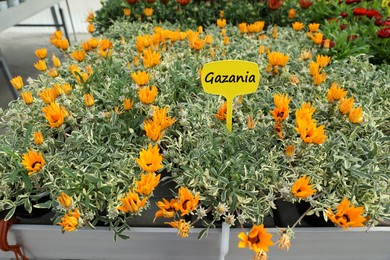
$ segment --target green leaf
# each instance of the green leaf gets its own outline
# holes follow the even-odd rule
[[[27,148],[29,147],[29,142],[30,140],[33,127],[32,123],[31,125],[30,123],[29,125],[26,132],[24,143],[24,147]]]
[[[207,239],[208,233],[208,228],[204,228],[206,229],[201,230],[199,234],[198,235],[198,239],[203,239],[201,238],[206,237]]]
[[[372,150],[370,151],[368,155],[367,155],[369,159],[372,159],[377,155],[378,151],[378,147],[376,143],[373,143],[373,147],[374,146]]]
[[[9,221],[7,220],[11,219],[15,212],[16,208],[16,206],[12,208],[8,211],[8,212],[4,219],[5,221]]]
[[[47,201],[43,203],[36,204],[32,207],[37,208],[50,209],[52,206],[52,201],[50,200],[48,201]]]

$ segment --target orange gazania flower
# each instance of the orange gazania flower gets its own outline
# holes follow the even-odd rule
[[[146,133],[146,136],[153,141],[157,141],[161,139],[164,135],[164,132],[160,123],[153,120],[148,120],[144,122],[144,129]]]
[[[153,67],[159,64],[160,64],[161,60],[160,54],[155,51],[154,51],[151,49],[145,49],[143,53],[144,57],[143,58],[143,64],[145,68],[148,68]]]
[[[305,26],[303,23],[299,22],[296,22],[292,24],[292,26],[295,31],[299,31],[303,29]]]
[[[175,120],[175,119],[167,115],[167,108],[163,108],[155,107],[153,109],[153,113],[152,118],[153,116],[153,121],[158,122],[159,125],[160,123],[162,130],[163,130],[174,124]]]
[[[213,39],[212,35],[206,35],[204,40],[206,44],[212,44],[213,40]]]
[[[86,53],[84,50],[77,50],[72,52],[72,57],[78,61],[78,62],[82,62],[84,60]]]
[[[138,71],[131,74],[132,79],[134,80],[137,85],[142,86],[147,84],[151,77],[150,76],[147,72],[143,71]]]
[[[64,192],[60,192],[62,193],[57,197],[57,200],[63,207],[68,208],[71,206],[72,202],[72,198],[65,193]]]
[[[153,147],[150,143],[147,150],[142,149],[140,153],[140,157],[135,159],[137,160],[136,161],[140,167],[140,168],[146,172],[155,172],[163,168],[163,165],[161,164],[162,160],[162,157],[159,152],[159,148],[157,144]]]
[[[295,149],[294,145],[288,145],[285,150],[286,155],[290,158],[291,158],[293,157],[295,152]]]
[[[179,236],[179,235],[183,238],[188,237],[188,233],[191,227],[191,222],[187,222],[183,219],[181,219],[178,221],[167,222],[164,224],[168,224],[173,227],[178,229],[178,231],[177,235]]]
[[[246,232],[241,232],[237,237],[241,240],[238,245],[239,248],[244,248],[248,247],[255,252],[258,253],[262,251],[269,251],[268,247],[273,245],[274,244],[271,240],[272,236],[273,235],[268,233],[263,224],[259,225],[254,225],[250,231],[249,234],[244,233]]]
[[[313,42],[314,43],[318,45],[322,43],[323,35],[322,33],[317,32],[315,35],[311,36],[311,38]]]
[[[180,187],[178,193],[179,198],[178,199],[177,203],[175,206],[176,211],[180,211],[182,216],[186,215],[195,210],[199,202],[200,195],[198,195],[194,196],[189,190],[189,189],[184,187]]]
[[[49,104],[55,101],[57,94],[54,88],[48,88],[41,91],[39,91],[38,94],[40,97],[44,102],[44,103]]]
[[[281,122],[285,120],[288,116],[290,111],[288,107],[289,104],[291,100],[291,98],[289,98],[287,94],[274,94],[274,103],[276,107],[271,113],[272,114],[275,121]]]
[[[298,118],[296,120],[298,128],[297,126],[296,131],[300,134],[300,138],[305,142],[308,143],[312,143],[321,144],[325,142],[327,136],[325,135],[324,130],[324,125],[317,127],[314,121],[309,121]]]
[[[54,66],[53,68],[51,68],[48,70],[47,71],[48,76],[52,77],[53,78],[57,77],[59,75],[57,70]]]
[[[280,67],[284,67],[287,63],[289,59],[289,55],[278,52],[272,51],[274,52],[269,53],[267,57],[268,57],[269,64],[267,68],[267,72],[271,72],[272,68],[273,70],[273,71],[276,75],[278,72],[278,68]]]
[[[26,105],[28,105],[32,104],[34,99],[33,98],[32,93],[29,91],[25,91],[27,92],[21,92],[21,94],[22,98]]]
[[[94,11],[92,11],[88,13],[87,20],[86,20],[88,23],[92,23],[95,17],[94,13],[92,12]]]
[[[348,91],[343,89],[338,83],[334,82],[333,82],[327,93],[327,98],[329,102],[337,101],[342,99],[347,95]]]
[[[24,85],[23,80],[21,76],[17,76],[13,78],[10,81],[10,82],[12,85],[16,90],[20,90],[22,89]]]
[[[343,99],[339,101],[339,111],[343,114],[345,115],[346,114],[353,108],[354,102],[354,97],[349,97],[351,98],[343,98]]]
[[[125,16],[130,16],[131,12],[131,9],[129,8],[123,8],[123,12]]]
[[[38,62],[34,63],[34,67],[40,71],[42,71],[42,72],[47,70],[47,68],[46,64],[44,60],[39,60]]]
[[[317,75],[318,73],[319,75],[320,69],[319,64],[317,62],[313,61],[310,64],[309,69],[310,67],[310,74],[313,76]]]
[[[144,15],[148,17],[152,16],[153,14],[153,10],[154,12],[153,8],[145,8],[144,11]]]
[[[326,55],[317,55],[316,58],[316,62],[319,64],[320,68],[324,68],[325,67],[329,64],[330,60],[330,57]]]
[[[87,29],[87,30],[89,33],[93,33],[95,30],[94,24],[88,24]]]
[[[106,38],[104,40],[103,38],[100,42],[100,49],[105,50],[110,49],[114,46],[113,45],[112,41]]]
[[[301,51],[301,53],[300,57],[302,60],[306,60],[312,58],[312,55],[310,50],[307,50],[305,49]]]
[[[309,185],[310,179],[310,177],[302,176],[304,177],[301,177],[297,180],[295,182],[292,186],[291,189],[292,194],[296,197],[303,199],[304,199],[312,195],[317,191],[311,187],[314,185]]]
[[[41,131],[36,131],[38,132],[34,132],[33,135],[34,143],[37,145],[41,145],[44,141],[43,135],[42,135]]]
[[[214,115],[217,117],[217,119],[222,121],[226,119],[227,107],[227,103],[225,102],[222,104],[221,104],[218,110],[218,113]]]
[[[146,87],[139,89],[139,91],[138,95],[141,102],[148,105],[154,102],[158,94],[158,91],[156,86],[151,86],[153,87],[146,86]]]
[[[310,23],[308,27],[309,27],[310,32],[317,32],[320,26],[320,24],[316,23]]]
[[[71,90],[72,90],[72,88],[70,84],[69,83],[65,83],[61,85],[61,88],[66,95],[69,95]]]
[[[94,49],[95,49],[97,48],[99,44],[99,40],[95,38],[90,38],[88,41],[89,46]]]
[[[61,219],[61,221],[57,223],[59,225],[63,227],[63,231],[66,231],[71,232],[77,229],[77,227],[79,223],[80,213],[78,209],[77,208],[73,211],[75,212],[68,212],[68,214],[64,214],[66,215]]]
[[[133,103],[129,98],[125,98],[123,102],[123,104],[124,110],[125,110],[127,111],[132,109]]]
[[[326,80],[327,76],[327,74],[325,73],[317,73],[319,74],[315,74],[313,77],[313,82],[315,86],[317,86],[324,82]]]
[[[139,192],[138,193],[146,196],[150,196],[155,188],[158,184],[160,180],[161,175],[159,173],[157,176],[152,172],[150,172],[146,174],[141,174],[141,179],[140,181],[136,181],[136,187],[135,192]]]
[[[217,19],[217,26],[221,28],[224,28],[226,25],[226,19]]]
[[[56,39],[61,39],[63,36],[63,34],[61,30],[58,30],[53,33],[53,34]]]
[[[331,209],[327,209],[327,210],[326,214],[331,221],[337,225],[342,227],[346,230],[350,227],[357,227],[364,226],[363,222],[367,221],[367,218],[363,217],[362,215],[364,211],[364,207],[359,207],[355,208],[355,206],[351,205],[350,206],[350,202],[345,196],[343,199],[337,207],[337,211],[335,215]]]
[[[245,22],[243,23],[238,24],[238,27],[240,31],[240,33],[245,33],[249,30],[247,30],[247,25]]]
[[[158,217],[171,218],[173,218],[176,211],[175,208],[175,204],[176,206],[177,202],[175,199],[171,199],[171,201],[169,201],[164,198],[163,197],[163,201],[159,201],[155,204],[157,205],[159,209],[155,214],[154,222]]]
[[[62,39],[58,41],[58,45],[61,50],[66,51],[69,47],[69,43],[67,39]]]
[[[117,207],[117,209],[126,213],[130,212],[132,213],[136,213],[138,212],[145,206],[147,199],[146,197],[141,200],[140,199],[138,193],[133,192],[129,191],[126,195],[125,197],[118,199],[121,201],[122,205]]]
[[[255,127],[254,121],[252,117],[252,116],[249,115],[247,118],[247,125],[248,129],[254,129]]]
[[[93,93],[86,93],[88,94],[84,94],[84,102],[87,107],[90,107],[94,105],[94,98],[92,94]]]
[[[45,48],[40,48],[42,49],[38,49],[35,51],[35,55],[40,59],[45,59],[47,56],[47,49]]]
[[[308,121],[312,121],[312,118],[311,118],[314,113],[316,109],[317,108],[312,107],[310,102],[304,102],[301,106],[295,113],[296,118],[299,119],[297,118]]]
[[[66,114],[66,110],[58,105],[57,103],[53,102],[47,106],[43,108],[42,109],[45,115],[44,115],[47,120],[48,120],[50,127],[55,128],[59,127],[60,126],[64,123],[64,121]]]
[[[295,17],[296,13],[294,8],[290,8],[292,9],[289,9],[288,13],[288,17],[289,19],[293,19]]]
[[[273,37],[275,40],[277,37],[277,32],[278,32],[276,24],[275,24],[273,28],[272,38]]]
[[[28,175],[31,175],[41,170],[45,164],[45,159],[44,161],[42,153],[37,153],[37,151],[35,150],[28,150],[28,152],[24,154],[23,154],[22,158],[23,158],[22,164],[27,171],[28,171]]]
[[[229,37],[225,36],[224,35],[224,40],[223,41],[224,45],[229,45],[230,41]]]
[[[349,112],[348,116],[349,120],[353,123],[361,123],[363,120],[363,115],[362,108],[360,107],[356,108],[352,108]]]

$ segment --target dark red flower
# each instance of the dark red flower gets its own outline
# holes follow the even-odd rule
[[[169,1],[170,0],[160,0],[161,2],[162,3],[166,5]]]
[[[383,19],[376,19],[374,22],[374,23],[376,26],[380,26],[384,25],[385,22],[381,20]]]
[[[152,4],[157,0],[146,0],[147,3]]]
[[[332,41],[329,41],[329,48],[333,48],[335,45],[336,44]],[[322,47],[324,47],[325,42],[324,38],[321,43]]]
[[[348,13],[346,12],[341,12],[340,15],[341,17],[346,18],[348,15]]]
[[[379,11],[375,10],[367,10],[365,15],[369,18],[372,18],[373,17],[377,19],[380,18],[382,18],[382,16]]]
[[[274,11],[279,9],[283,3],[285,1],[283,0],[268,0],[268,8]]]
[[[341,30],[345,30],[348,26],[345,24],[341,24],[340,27]]]
[[[177,1],[181,6],[185,6],[189,4],[191,0],[177,0]]]
[[[358,35],[348,35],[347,38],[347,42],[349,42],[351,40],[357,39],[358,37]]]
[[[131,5],[136,3],[139,1],[137,0],[126,0],[128,4],[132,4]]]
[[[390,38],[390,27],[388,27],[380,29],[377,33],[378,37],[383,38]]]
[[[313,3],[312,1],[300,0],[299,1],[299,3],[302,9],[308,9]]]
[[[362,15],[366,15],[367,10],[364,8],[358,7],[360,8],[356,8],[353,10],[353,14],[356,15],[360,15],[358,16]]]
[[[347,0],[345,1],[346,3],[347,4],[360,3],[362,1],[360,0]]]

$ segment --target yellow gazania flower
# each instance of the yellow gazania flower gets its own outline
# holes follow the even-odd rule
[[[57,77],[59,75],[57,70],[54,66],[53,68],[51,68],[47,71],[48,75],[49,76],[53,78]]]
[[[317,55],[316,57],[316,61],[319,65],[322,68],[326,67],[329,63],[331,58],[329,56],[325,55]]]
[[[32,93],[29,91],[25,91],[27,92],[21,92],[21,94],[22,98],[26,105],[28,105],[32,104],[34,99],[33,98]]]
[[[124,110],[125,110],[127,111],[132,109],[133,103],[129,98],[125,98],[123,102],[123,104]]]
[[[71,90],[72,90],[72,88],[70,84],[69,83],[65,83],[61,85],[61,88],[66,95],[69,95]]]
[[[295,31],[299,31],[303,29],[304,28],[304,24],[300,22],[294,22],[293,24],[292,22],[292,27]]]
[[[65,193],[64,192],[60,192],[62,193],[57,197],[57,200],[63,207],[68,208],[72,205],[72,198]]]
[[[130,16],[131,12],[131,9],[129,8],[123,8],[123,12],[125,16]]]
[[[48,88],[41,91],[39,91],[38,94],[40,97],[44,102],[44,103],[49,104],[55,101],[57,94],[54,88]]]
[[[226,119],[227,107],[227,103],[225,102],[222,104],[221,104],[218,110],[218,113],[214,115],[216,116],[218,120],[222,121]]]
[[[153,120],[148,120],[144,122],[144,129],[146,133],[146,136],[153,141],[157,141],[161,139],[164,135],[164,132],[160,123]]]
[[[141,174],[141,179],[140,181],[136,181],[136,187],[135,192],[139,192],[138,193],[146,196],[150,196],[155,188],[156,188],[160,180],[161,175],[160,174],[156,176],[153,172],[150,172],[146,174]]]
[[[278,32],[276,24],[275,24],[273,28],[272,38],[273,37],[275,40],[277,38],[277,34]]]
[[[221,28],[224,28],[226,25],[226,19],[217,19],[217,26]]]
[[[92,12],[94,11],[92,11],[88,13],[87,20],[86,20],[88,23],[92,23],[95,17],[94,13]]]
[[[47,68],[46,64],[44,60],[39,60],[38,62],[34,63],[34,67],[40,71],[42,71],[42,72],[47,70]]]
[[[99,40],[95,38],[90,38],[88,41],[88,43],[92,49],[96,49],[97,48],[99,44]]]
[[[100,41],[100,49],[105,50],[113,48],[113,44],[112,41],[106,38],[101,40]]]
[[[47,119],[51,128],[56,128],[62,125],[66,116],[66,110],[58,105],[57,103],[53,102],[47,106],[43,108],[42,109],[42,110],[44,113],[45,118]]]
[[[153,121],[154,121],[161,125],[162,130],[164,130],[174,124],[175,120],[175,119],[169,116],[167,116],[167,108],[162,108],[154,107],[153,110],[153,115],[152,113]]]
[[[291,98],[289,98],[287,94],[274,94],[274,103],[276,107],[271,113],[272,114],[275,121],[281,122],[285,120],[288,116],[290,111],[288,107],[289,104],[291,100]]]
[[[203,40],[207,43],[205,44],[212,44],[213,40],[213,37],[210,35],[206,35],[205,40]]]
[[[82,62],[84,60],[86,53],[84,50],[77,50],[72,52],[72,57],[79,62]]]
[[[12,85],[16,90],[20,90],[22,89],[24,85],[23,80],[21,76],[17,76],[13,78],[10,81],[10,82]]]
[[[189,190],[189,189],[184,187],[180,187],[178,193],[178,197],[179,197],[175,206],[176,211],[180,211],[182,216],[186,215],[195,210],[198,205],[199,201],[200,195],[198,195],[194,196]]]
[[[288,145],[285,150],[286,155],[290,158],[291,158],[293,157],[295,152],[295,149],[294,145]]]
[[[135,159],[137,160],[136,161],[140,167],[140,168],[146,172],[155,172],[163,168],[163,165],[161,164],[162,160],[162,157],[159,152],[159,148],[157,144],[153,147],[152,147],[150,143],[147,150],[142,149],[140,153],[140,157]]]
[[[314,74],[313,79],[314,85],[317,86],[324,82],[326,80],[327,76],[327,74],[325,73],[319,73],[315,75]]]
[[[306,60],[312,58],[312,54],[310,50],[307,50],[305,49],[301,51],[301,53],[300,57],[302,60]]]
[[[311,37],[311,38],[313,42],[314,43],[318,45],[322,43],[323,35],[322,33],[316,33],[315,35]]]
[[[179,236],[179,235],[183,238],[188,237],[188,232],[190,231],[191,227],[191,222],[187,222],[183,219],[178,220],[180,221],[165,222],[165,224],[169,224],[170,226],[178,229],[178,231],[177,235]]]
[[[93,93],[86,93],[88,94],[84,94],[84,102],[87,107],[90,107],[94,105],[94,98],[92,94]]]
[[[310,32],[317,32],[320,26],[320,24],[316,23],[310,23],[308,27],[309,27]]]
[[[75,212],[68,212],[62,219],[61,217],[61,221],[57,223],[59,225],[63,227],[63,231],[66,231],[71,232],[77,229],[79,223],[80,213],[78,209],[77,208],[73,211]]]
[[[87,30],[89,33],[93,33],[95,30],[94,24],[88,24],[87,29]]]
[[[28,150],[28,152],[24,154],[23,154],[22,158],[23,158],[22,164],[27,171],[28,171],[28,175],[31,175],[41,170],[45,164],[45,159],[44,161],[42,153],[37,153],[37,151],[35,150]]]
[[[269,251],[268,247],[273,245],[273,244],[272,240],[271,242],[272,234],[268,233],[263,224],[259,225],[254,225],[250,231],[248,235],[244,232],[241,232],[237,237],[241,240],[238,245],[239,248],[244,248],[248,247],[255,252],[258,253],[262,251]]]
[[[39,132],[34,132],[33,135],[34,143],[37,145],[41,145],[44,141],[43,135],[42,135],[41,131],[37,131]]]
[[[144,15],[148,17],[152,16],[154,11],[153,8],[145,8],[144,11]]]
[[[61,62],[59,58],[55,56],[54,52],[52,55],[52,62],[55,67],[59,67],[61,66]]]
[[[138,95],[141,102],[148,105],[154,102],[158,94],[158,91],[156,86],[151,86],[153,87],[146,86],[146,87],[139,89],[139,91]]]
[[[288,13],[288,17],[289,19],[293,19],[295,17],[296,13],[294,8],[290,8],[292,9],[289,9]]]
[[[296,180],[294,184],[292,185],[291,190],[292,194],[296,197],[303,199],[313,195],[316,191],[315,189],[312,189],[313,185],[309,185],[310,179],[310,177],[303,176]]]
[[[250,116],[248,116],[247,119],[247,125],[248,129],[254,129],[255,127],[255,125],[252,117]]]
[[[143,53],[144,57],[143,58],[143,64],[145,68],[148,68],[153,67],[159,64],[160,64],[161,60],[160,58],[161,58],[160,54],[155,51],[154,51],[151,49],[145,49]]]
[[[319,75],[320,69],[319,64],[317,62],[313,61],[310,64],[310,74],[313,76],[317,75],[318,73]]]
[[[161,217],[168,218],[173,218],[176,211],[175,208],[175,204],[176,206],[177,202],[176,200],[172,198],[171,201],[169,201],[164,198],[163,197],[163,201],[159,201],[155,204],[158,206],[159,210],[155,213],[155,217],[153,221],[154,222],[157,218]]]
[[[224,35],[224,40],[223,41],[224,45],[229,45],[230,42],[229,37],[225,36]]]
[[[144,199],[140,200],[138,193],[133,192],[129,191],[126,195],[125,197],[118,199],[121,201],[122,205],[117,207],[117,209],[126,213],[130,212],[132,213],[136,213],[140,211],[145,205],[147,200],[147,198],[142,198]]]
[[[61,30],[58,30],[53,33],[53,34],[56,39],[61,39],[63,36],[63,34]]]
[[[345,115],[346,114],[353,108],[354,102],[354,97],[349,97],[351,98],[344,98],[339,101],[339,110],[341,113]]]
[[[133,73],[132,72],[131,76],[134,81],[137,85],[142,86],[147,84],[151,77],[150,76],[147,72],[143,71],[138,71]]]
[[[69,47],[69,43],[67,39],[62,39],[58,41],[58,44],[61,50],[66,51]]]
[[[347,95],[348,91],[343,89],[338,83],[334,82],[333,82],[327,93],[327,99],[330,103],[331,102],[338,100],[337,101],[342,99]]]
[[[245,22],[243,23],[238,24],[238,29],[239,27],[240,33],[244,34],[242,33],[247,33],[248,29],[247,31],[247,25]]]
[[[356,108],[352,108],[349,112],[348,116],[349,120],[353,123],[361,123],[363,120],[363,115],[362,108],[360,107]]]
[[[367,218],[363,217],[362,215],[364,211],[364,207],[356,207],[352,205],[351,207],[350,202],[345,196],[338,206],[336,214],[335,215],[331,209],[327,209],[326,215],[331,221],[337,225],[342,227],[346,230],[350,227],[360,227],[365,225],[363,223],[367,221]]]
[[[35,55],[40,59],[45,59],[47,56],[47,49],[45,48],[40,48],[42,49],[38,49],[35,51]]]

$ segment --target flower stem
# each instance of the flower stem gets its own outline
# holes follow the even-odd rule
[[[294,224],[291,228],[292,230],[298,223],[302,222],[301,221],[306,215],[313,207],[311,205],[299,218]]]

